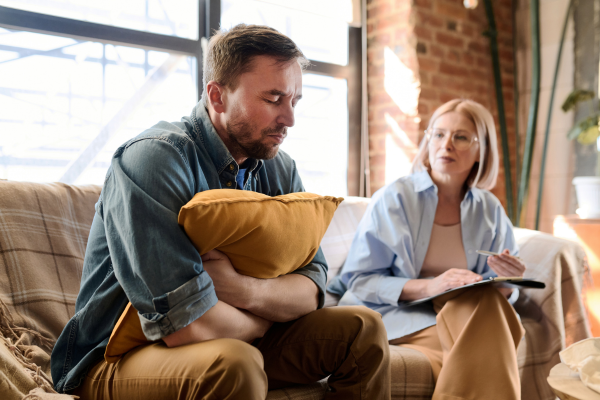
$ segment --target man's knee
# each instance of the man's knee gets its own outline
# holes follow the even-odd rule
[[[385,329],[382,320],[381,314],[368,308],[364,306],[345,306],[341,307],[336,307],[332,308],[339,312],[341,314],[341,318],[346,319],[352,319],[359,326],[371,326],[375,329]]]
[[[354,306],[350,307],[339,307],[339,319],[335,321],[344,325],[345,333],[351,342],[351,352],[359,369],[364,376],[378,376],[377,380],[384,385],[389,385],[390,363],[390,356],[389,343],[387,337],[387,333],[380,314],[363,306]]]
[[[247,343],[233,339],[220,339],[211,368],[211,372],[203,377],[198,377],[202,384],[210,383],[215,389],[215,394],[221,398],[243,398],[247,399],[262,398],[266,398],[268,385],[266,375],[264,371],[264,364],[262,355],[259,350]],[[206,378],[211,382],[206,383]]]
[[[333,322],[337,323],[351,335],[360,340],[368,342],[379,347],[383,348],[384,352],[388,351],[387,333],[380,314],[363,306],[345,306],[343,307],[334,307],[338,314]]]
[[[371,334],[372,338],[377,338],[380,343],[387,349],[388,347],[387,332],[383,322],[381,314],[377,312],[361,306],[357,311],[357,315],[360,319],[363,325],[363,329],[367,329]]]
[[[217,368],[222,369],[224,374],[232,374],[241,376],[258,371],[263,371],[264,367],[264,363],[262,355],[259,350],[249,344],[239,340],[231,339],[221,339],[219,353],[214,361],[213,366]]]

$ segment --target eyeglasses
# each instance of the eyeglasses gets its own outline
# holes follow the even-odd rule
[[[424,131],[427,136],[430,144],[438,144],[443,143],[446,139],[448,134],[452,135],[451,136],[451,141],[455,149],[459,151],[467,150],[469,148],[474,144],[472,143],[478,142],[478,137],[473,133],[463,130],[459,130],[452,132],[442,129],[432,128]]]

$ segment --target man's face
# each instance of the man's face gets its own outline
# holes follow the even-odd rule
[[[300,66],[296,60],[285,63],[279,63],[273,58],[266,56],[256,56],[252,62],[251,71],[242,74],[234,91],[227,90],[226,98],[225,127],[227,138],[224,138],[225,143],[234,157],[262,159],[271,159],[275,157],[281,144],[287,135],[287,128],[294,126],[294,109],[297,103],[302,96],[302,74]]]

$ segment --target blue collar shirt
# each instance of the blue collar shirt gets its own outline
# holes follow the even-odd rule
[[[51,359],[51,371],[56,390],[65,393],[80,385],[90,367],[102,359],[112,330],[128,302],[132,303],[138,313],[145,336],[150,340],[158,340],[188,325],[216,304],[217,298],[211,278],[203,269],[200,255],[177,222],[179,211],[196,193],[211,189],[237,188],[238,165],[214,129],[204,105],[200,101],[190,116],[173,123],[161,122],[119,147],[113,156],[95,211],[87,245],[75,314],[65,327],[54,348]],[[271,196],[304,191],[295,163],[286,153],[280,150],[275,158],[270,160],[249,160],[243,189],[259,192]],[[312,279],[319,289],[319,308],[323,305],[327,266],[320,248],[312,262],[294,272]]]
[[[423,171],[401,178],[381,189],[374,195],[358,227],[346,261],[339,275],[329,284],[328,291],[343,296],[338,305],[364,305],[382,314],[389,340],[402,337],[436,324],[436,315],[430,302],[410,307],[402,307],[398,300],[407,280],[418,279],[429,245],[438,200],[437,189],[428,172]],[[462,240],[469,269],[486,278],[497,275],[487,265],[487,257],[477,254],[476,250],[499,252],[508,248],[513,255],[519,254],[514,236],[512,225],[498,199],[488,191],[470,187],[461,203],[461,222]],[[510,301],[515,301],[518,294],[516,290]]]

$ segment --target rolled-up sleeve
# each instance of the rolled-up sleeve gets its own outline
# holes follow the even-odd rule
[[[318,252],[310,263],[303,267],[293,272],[293,273],[305,276],[313,281],[319,290],[318,299],[318,307],[319,309],[323,307],[325,299],[325,295],[327,276],[327,264],[321,248],[319,248]]]
[[[157,340],[179,330],[198,318],[217,303],[217,299],[211,278],[203,269],[200,255],[177,222],[179,210],[192,198],[196,190],[195,179],[184,151],[185,144],[175,143],[162,139],[141,139],[118,150],[113,159],[110,173],[106,180],[102,196],[102,212],[113,269],[128,298],[139,313],[144,333],[149,340]]]

